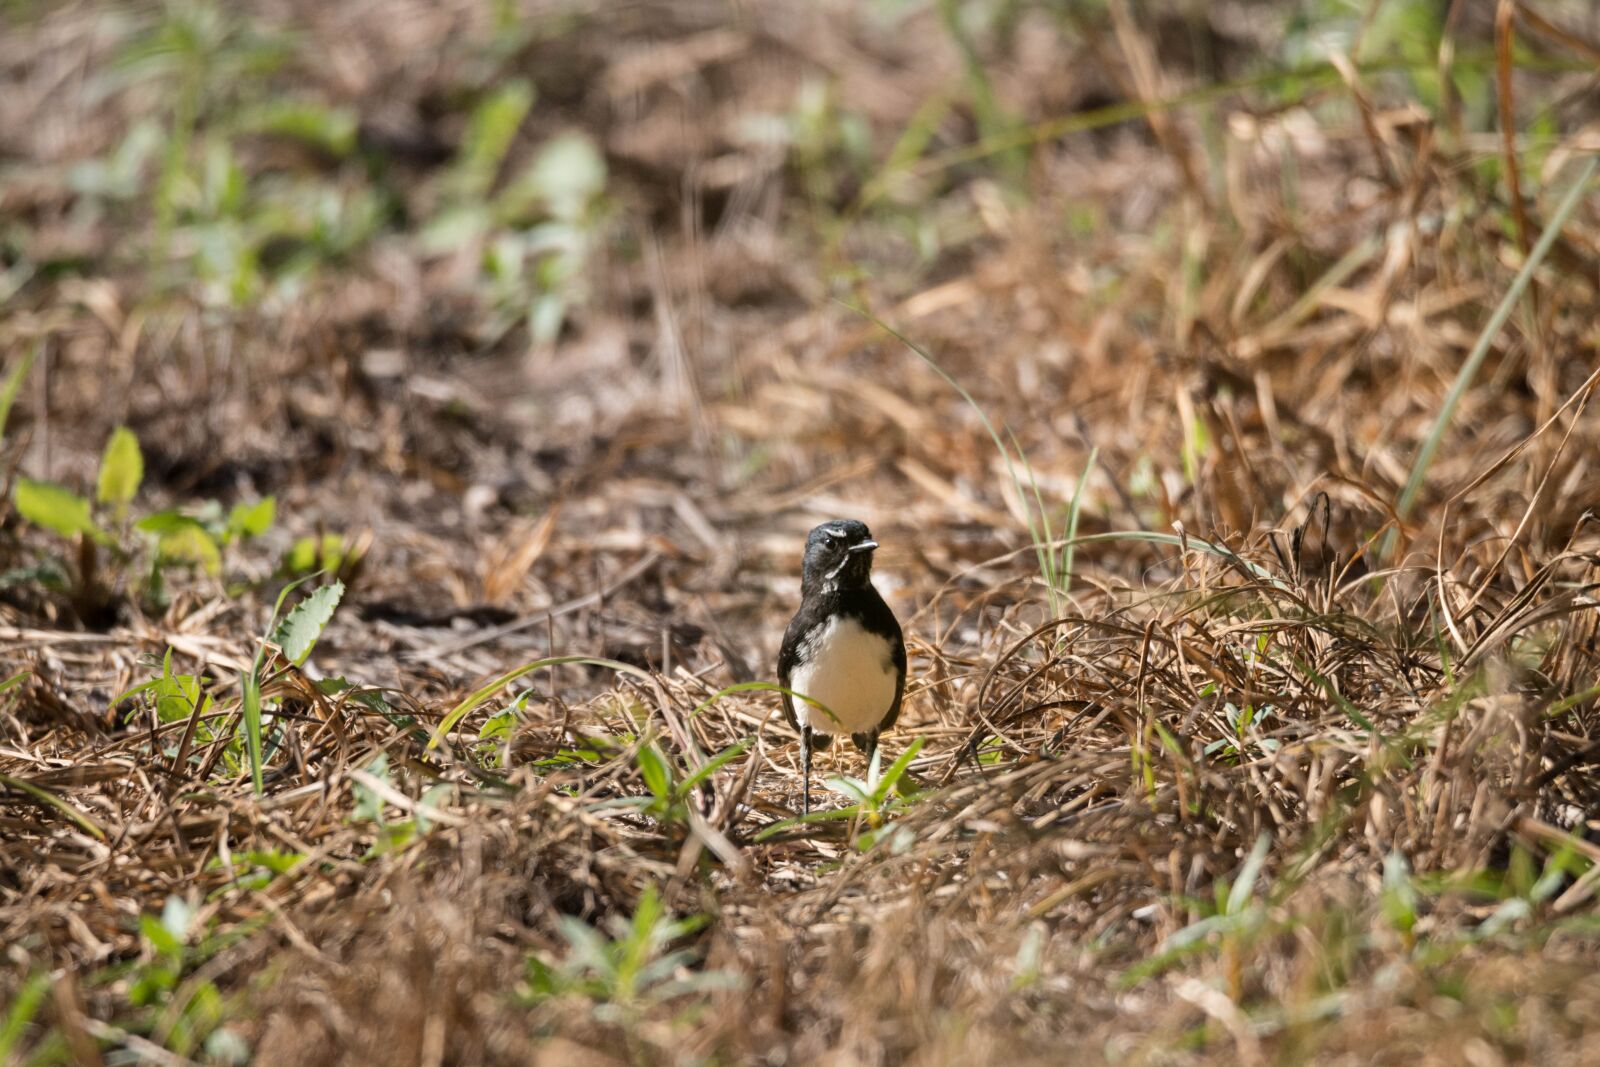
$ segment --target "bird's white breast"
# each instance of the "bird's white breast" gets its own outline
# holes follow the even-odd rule
[[[897,681],[890,643],[886,638],[866,630],[856,618],[837,616],[808,633],[801,644],[799,664],[791,671],[790,688],[823,703],[828,712],[802,701],[795,700],[796,717],[802,726],[809,725],[818,732],[834,734],[870,731],[879,724],[892,705]]]

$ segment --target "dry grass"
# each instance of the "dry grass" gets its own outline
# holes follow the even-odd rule
[[[53,1062],[712,1064],[1140,1063],[1592,1063],[1599,1052],[1596,616],[1600,198],[1582,193],[1449,419],[1437,418],[1482,329],[1597,145],[1592,11],[1507,4],[1499,26],[1464,4],[1421,60],[1399,45],[1277,78],[1256,77],[1294,30],[1275,6],[1234,2],[1203,21],[1163,5],[1110,4],[1106,17],[1012,4],[1017,21],[953,33],[938,4],[807,17],[776,4],[529,5],[517,37],[481,4],[290,3],[243,4],[240,25],[297,32],[289,63],[262,83],[349,109],[361,152],[337,160],[266,134],[236,140],[240,172],[392,194],[385,226],[287,287],[222,301],[185,244],[203,229],[181,197],[169,235],[146,200],[101,202],[68,184],[73,165],[114,152],[135,119],[171,115],[167,83],[100,86],[96,77],[159,11],[86,2],[25,11],[0,42],[0,253],[4,368],[39,351],[0,442],[0,472],[89,487],[109,430],[127,424],[143,442],[149,507],[277,497],[277,526],[229,553],[220,576],[172,572],[162,606],[102,557],[98,601],[15,576],[55,553],[81,588],[83,556],[0,506],[0,683],[0,824],[0,1061]],[[911,640],[913,681],[890,756],[921,738],[901,799],[880,815],[771,829],[798,806],[798,751],[769,691],[723,688],[770,677],[808,525],[839,514],[864,518],[882,543],[878,579]],[[509,149],[509,175],[560,130],[583,129],[602,147],[610,180],[564,329],[547,344],[498,311],[476,239],[443,253],[422,247],[473,100],[521,75],[541,94]],[[264,791],[238,762],[241,698],[295,540],[330,532],[368,549],[340,570],[350,589],[305,668],[268,650]],[[157,674],[169,648],[176,672],[206,677],[212,704],[165,720],[129,689]],[[1057,538],[1083,482],[1070,586],[1046,590],[1033,542],[1043,506]],[[831,296],[865,308],[925,349],[1013,444],[1017,483],[973,408],[899,341]],[[738,743],[748,745],[699,784],[650,809],[653,752],[681,777]],[[453,707],[503,672],[546,656],[593,657],[528,673],[438,733]],[[1437,421],[1443,433],[1414,500],[1399,502]],[[835,746],[821,768],[859,776],[859,756]],[[1461,99],[1426,91],[1438,67],[1456,72]],[[758,133],[788,115],[791,144]]]

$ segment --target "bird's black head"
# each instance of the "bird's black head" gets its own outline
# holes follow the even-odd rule
[[[854,588],[869,584],[872,552],[878,547],[865,524],[857,520],[844,519],[824,523],[812,529],[808,535],[803,568],[803,589],[809,591],[831,585],[842,588]]]

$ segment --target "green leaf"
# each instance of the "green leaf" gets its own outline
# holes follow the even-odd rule
[[[27,678],[31,675],[31,670],[25,669],[0,682],[0,695],[18,686]]]
[[[768,840],[782,832],[797,826],[811,825],[825,822],[842,821],[855,818],[860,814],[859,807],[852,806],[843,808],[814,811],[804,815],[787,818],[773,823],[754,834],[753,840],[758,843]]]
[[[143,915],[139,922],[141,933],[148,944],[157,952],[166,957],[181,957],[183,944],[161,920],[152,915]]]
[[[517,80],[506,85],[480,103],[471,115],[453,176],[456,197],[465,201],[484,198],[492,185],[510,145],[534,101],[534,90],[527,81]]]
[[[264,105],[247,112],[238,120],[241,130],[271,134],[298,140],[340,158],[347,156],[355,149],[357,137],[357,118],[353,111],[342,108],[332,108],[310,101],[283,100]]]
[[[922,736],[914,739],[901,756],[895,760],[877,783],[873,793],[873,801],[876,806],[881,807],[891,791],[895,789],[900,780],[920,751],[925,741]]]
[[[309,537],[298,539],[284,557],[284,565],[287,572],[302,574],[319,570],[337,571],[343,562],[345,546],[343,536],[333,533],[325,533],[321,538]]]
[[[126,512],[127,506],[137,493],[143,478],[144,463],[137,437],[125,427],[118,426],[113,432],[102,457],[97,484],[97,502],[111,505],[119,521]]]
[[[639,748],[636,760],[647,786],[656,798],[663,801],[670,800],[672,796],[672,772],[666,758],[653,743]]]
[[[386,802],[380,795],[369,786],[358,780],[352,784],[352,794],[355,801],[350,817],[352,821],[384,824],[383,813]],[[390,784],[387,753],[380,753],[364,769],[368,775],[385,785]]]
[[[262,764],[262,705],[261,686],[259,674],[260,664],[258,660],[253,670],[242,676],[242,689],[241,712],[246,735],[246,746],[254,790],[258,795],[265,791]]]
[[[537,670],[564,664],[582,664],[599,666],[649,680],[651,675],[638,667],[618,661],[584,656],[558,656],[533,661],[503,674],[472,693],[449,711],[435,729],[434,734],[427,747],[431,750],[436,747],[461,719],[497,693],[501,688]]]
[[[1240,913],[1249,901],[1271,846],[1271,836],[1264,832],[1259,835],[1241,867],[1239,874],[1228,895],[1224,910],[1225,914],[1232,916]]]
[[[681,783],[679,789],[680,795],[686,795],[702,781],[733,759],[744,752],[754,741],[754,737],[746,737],[724,749],[696,770]]]
[[[150,514],[137,521],[134,526],[138,531],[155,534],[165,534],[179,529],[188,524],[195,524],[197,520],[176,509],[165,509]]]
[[[434,254],[447,252],[475,240],[488,230],[492,222],[490,212],[481,204],[470,202],[446,208],[424,225],[419,233],[419,242],[424,251]]]
[[[106,833],[85,814],[71,804],[33,783],[4,774],[0,774],[0,787],[8,787],[27,793],[43,803],[55,808],[82,828],[104,842],[107,837]]]
[[[51,986],[49,972],[40,971],[31,975],[22,987],[0,1023],[0,1062],[10,1063],[12,1051],[37,1012]]]
[[[285,656],[298,666],[304,664],[320,635],[330,620],[345,590],[343,583],[337,581],[318,589],[303,599],[273,631],[272,640],[283,651]]]
[[[276,515],[276,502],[274,496],[268,496],[253,504],[237,504],[231,510],[227,518],[225,538],[228,542],[240,538],[251,538],[260,536],[268,531],[274,523]]]
[[[112,539],[95,525],[91,517],[91,506],[89,501],[56,484],[19,478],[14,494],[15,503],[19,514],[31,523],[49,529],[67,539],[84,533],[102,544],[109,544]]]
[[[191,519],[161,534],[157,542],[157,565],[183,564],[198,566],[208,574],[215,575],[221,571],[221,556],[217,543],[211,535],[198,521]]]
[[[26,353],[11,371],[0,390],[0,439],[3,439],[11,407],[39,351],[37,343],[32,350]]]
[[[593,142],[582,133],[571,133],[553,138],[542,147],[534,161],[508,192],[507,203],[530,200],[540,201],[550,216],[570,222],[581,219],[604,190],[607,177],[605,161]]]

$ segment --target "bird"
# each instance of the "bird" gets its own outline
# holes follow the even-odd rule
[[[880,731],[893,727],[901,707],[907,664],[903,635],[896,617],[870,581],[873,552],[879,547],[865,523],[850,518],[821,523],[808,533],[802,567],[801,605],[786,629],[778,657],[778,674],[785,718],[801,734],[803,771],[803,814],[809,814],[811,757],[814,748],[827,748],[835,734],[847,733],[869,760],[876,751]]]

